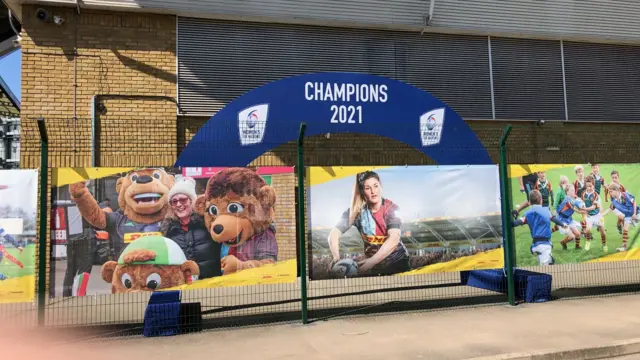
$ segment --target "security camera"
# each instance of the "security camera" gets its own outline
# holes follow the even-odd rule
[[[45,22],[49,20],[49,13],[47,10],[40,8],[39,8],[35,11],[35,15],[38,20]]]
[[[537,121],[536,124],[538,126],[543,126],[545,124],[545,120],[541,119]]]
[[[96,110],[99,114],[105,114],[106,112],[106,106],[101,102],[97,102],[95,106]]]

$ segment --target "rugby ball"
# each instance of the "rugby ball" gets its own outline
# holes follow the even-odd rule
[[[585,208],[585,204],[583,200],[579,199],[576,199],[574,202],[575,207],[580,208],[578,209]]]
[[[335,263],[332,268],[332,272],[334,276],[341,277],[352,277],[358,275],[358,265],[354,260],[350,259],[342,259]]]

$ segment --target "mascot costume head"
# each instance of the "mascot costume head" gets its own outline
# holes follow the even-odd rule
[[[245,269],[258,267],[276,262],[278,250],[273,223],[275,210],[276,193],[256,172],[246,168],[227,168],[213,175],[208,181],[205,194],[200,196],[196,203],[196,211],[204,216],[206,225],[214,241],[229,247],[228,255],[222,259],[221,264],[225,275]]]
[[[194,276],[200,275],[197,263],[186,259],[185,254],[175,242],[162,236],[144,236],[127,246],[117,261],[108,261],[102,267],[102,279],[112,285],[112,294],[145,291],[154,291],[190,283]]]
[[[119,257],[127,245],[144,236],[161,235],[160,226],[169,209],[168,195],[175,182],[174,176],[167,173],[162,169],[156,168],[146,168],[132,171],[118,179],[116,185],[119,209],[115,212],[108,209],[101,209],[84,182],[80,182],[69,185],[70,197],[76,204],[82,217],[97,230],[107,232],[105,238],[109,240],[110,252],[115,258]],[[83,283],[87,284],[88,280],[84,278]],[[77,276],[89,276],[86,273]],[[85,292],[81,289],[80,294]]]

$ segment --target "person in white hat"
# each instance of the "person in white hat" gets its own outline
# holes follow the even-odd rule
[[[177,179],[168,196],[170,209],[165,220],[162,225],[161,230],[164,235],[178,244],[185,254],[188,260],[196,261],[200,270],[199,279],[208,278],[221,275],[220,252],[220,244],[212,240],[209,232],[206,227],[203,217],[195,212],[194,209],[197,198],[195,187],[195,180],[189,177]]]

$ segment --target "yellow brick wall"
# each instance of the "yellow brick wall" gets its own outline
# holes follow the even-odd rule
[[[35,119],[44,117],[49,137],[49,167],[82,167],[91,165],[92,96],[100,94],[115,95],[104,98],[105,112],[96,114],[96,122],[99,138],[95,141],[100,150],[96,152],[98,166],[173,165],[177,151],[176,104],[169,99],[176,97],[176,59],[175,48],[176,28],[175,17],[161,15],[113,13],[83,10],[76,18],[73,8],[45,7],[53,15],[60,15],[66,20],[62,26],[39,22],[34,15],[35,6],[25,5],[23,9],[22,39],[21,166],[27,168],[40,168],[40,142]],[[50,209],[47,208],[47,224],[50,220]],[[50,186],[46,187],[50,200]],[[169,100],[156,98],[168,96]]]
[[[39,166],[38,134],[33,119],[44,116],[50,137],[50,166],[91,166],[91,132],[92,96],[100,94],[111,94],[103,102],[107,111],[98,115],[96,125],[100,128],[98,165],[104,166],[151,165],[172,165],[177,152],[176,105],[169,100],[140,98],[140,96],[162,96],[176,99],[176,17],[150,14],[114,13],[83,10],[76,17],[74,8],[45,7],[53,15],[61,15],[65,20],[62,26],[38,21],[33,14],[36,7],[25,5],[22,32],[22,115],[23,123],[21,161],[24,167],[35,167]],[[73,121],[75,104],[77,120]],[[76,48],[78,56],[73,56]]]
[[[277,195],[275,209],[275,215],[276,237],[278,245],[278,260],[281,261],[296,258],[296,222],[295,193],[296,179],[295,174],[277,174],[272,176],[272,185]]]

